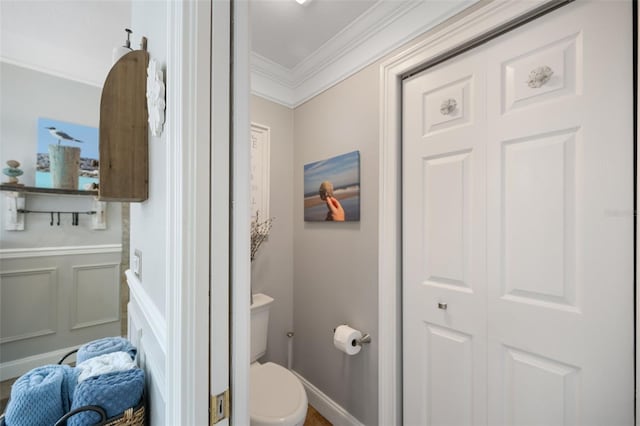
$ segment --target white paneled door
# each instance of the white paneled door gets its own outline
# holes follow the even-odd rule
[[[633,140],[632,10],[630,1],[594,2],[575,2],[403,82],[403,412],[405,425],[631,425],[634,411]]]
[[[486,318],[487,304],[485,243],[486,181],[485,157],[486,147],[486,121],[483,116],[486,102],[484,61],[478,56],[468,56],[439,67],[405,84],[405,122],[403,203],[404,225],[404,360],[404,419],[406,425],[439,424],[480,424],[486,417],[486,357],[487,349]]]

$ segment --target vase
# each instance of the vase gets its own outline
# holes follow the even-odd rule
[[[53,188],[68,189],[78,189],[79,183],[80,153],[80,148],[61,145],[49,145],[49,151],[50,169]]]

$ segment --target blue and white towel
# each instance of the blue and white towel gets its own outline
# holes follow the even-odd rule
[[[70,410],[70,398],[73,393],[77,380],[77,372],[71,367],[64,365],[47,365],[33,369],[19,378],[12,386],[10,400],[6,410],[5,419],[6,426],[51,426]]]
[[[126,371],[109,373],[91,377],[78,384],[75,388],[71,410],[88,405],[96,405],[102,407],[106,412],[108,418],[120,415],[127,409],[139,404],[143,394],[145,379],[143,370],[137,368]],[[81,412],[69,418],[67,422],[68,426],[81,426],[92,425],[100,421],[100,416],[94,412]]]
[[[78,384],[89,378],[95,376],[114,372],[130,370],[137,367],[135,361],[130,357],[129,353],[120,351],[97,356],[92,358],[91,358],[76,365],[76,369],[79,371],[78,380]]]
[[[89,359],[97,356],[120,351],[129,353],[132,359],[135,359],[138,350],[133,346],[129,340],[121,337],[107,337],[101,339],[95,340],[80,347],[77,354],[77,363],[80,363]]]

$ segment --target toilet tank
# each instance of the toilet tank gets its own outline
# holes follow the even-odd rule
[[[265,354],[267,346],[267,338],[270,306],[274,299],[264,294],[257,293],[253,295],[253,302],[251,306],[251,363],[256,361]]]

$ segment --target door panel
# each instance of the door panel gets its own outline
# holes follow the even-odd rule
[[[582,83],[582,68],[577,61],[581,61],[582,45],[582,36],[579,31],[548,43],[533,45],[530,50],[523,54],[522,49],[518,49],[514,56],[501,62],[502,86],[501,90],[503,102],[501,108],[502,114],[541,103],[547,103],[552,100],[580,94]],[[536,79],[530,73],[535,70],[539,71],[540,79]],[[549,78],[545,82],[544,74]],[[548,71],[543,67],[549,67]]]
[[[424,378],[426,402],[422,416],[427,419],[427,424],[441,425],[446,424],[470,424],[472,420],[471,408],[473,403],[473,336],[438,326],[434,324],[425,324],[426,335],[424,340],[426,356],[423,360],[424,364],[423,369],[426,373]]]
[[[575,2],[404,82],[403,93],[403,313],[404,421],[406,425],[428,424],[552,425],[627,424],[633,423],[633,127],[631,2]]]
[[[575,131],[569,130],[503,142],[500,154],[502,164],[500,209],[503,216],[501,227],[502,241],[502,270],[499,284],[501,297],[518,302],[549,306],[555,304],[576,311],[575,252],[575,234],[574,230],[575,216]]]
[[[633,212],[633,158],[631,68],[631,7],[629,2],[580,2],[565,7],[499,39],[487,51],[487,92],[501,94],[488,99],[487,180],[488,337],[489,423],[493,425],[535,424],[564,425],[629,424],[633,423],[633,214],[613,216],[610,212]],[[554,72],[541,86],[529,81],[529,75],[546,66]],[[545,403],[544,418],[529,399]],[[616,77],[604,71],[615,63]],[[604,99],[616,99],[615,107]]]
[[[504,364],[505,374],[505,423],[511,425],[552,425],[575,424],[577,419],[578,385],[579,369],[529,352],[522,351],[512,348],[504,347],[502,360]]]
[[[423,193],[425,217],[423,218],[425,231],[423,245],[425,249],[423,265],[425,274],[424,281],[427,285],[436,286],[461,291],[472,291],[468,279],[469,271],[465,271],[468,261],[468,246],[465,242],[465,233],[468,238],[470,219],[470,210],[464,207],[470,205],[470,186],[471,158],[469,150],[463,152],[427,158],[423,160],[424,195]]]
[[[476,84],[485,80],[480,63],[462,58],[429,74],[428,78],[409,81],[406,85],[404,103],[416,114],[406,115],[405,127],[411,142],[404,147],[404,171],[405,185],[403,214],[405,223],[410,224],[404,239],[404,261],[405,279],[414,285],[404,287],[404,316],[405,338],[404,363],[411,366],[411,373],[417,380],[405,382],[405,394],[413,398],[405,398],[404,421],[407,425],[420,424],[435,425],[482,424],[486,416],[486,300],[484,248],[485,241],[484,206],[484,132],[484,86]]]
[[[423,93],[423,115],[422,119],[423,125],[423,136],[429,136],[440,131],[449,130],[468,124],[472,121],[471,93],[472,85],[472,75],[462,77],[456,81],[447,82]]]

